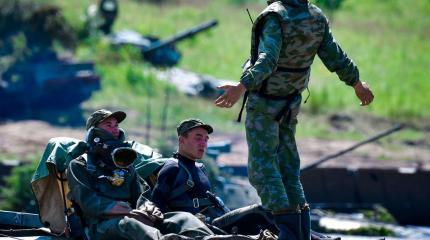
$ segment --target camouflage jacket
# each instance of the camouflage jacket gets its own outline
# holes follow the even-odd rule
[[[71,161],[68,168],[68,184],[70,191],[68,197],[77,203],[81,209],[86,222],[91,225],[96,224],[103,220],[111,218],[111,214],[113,209],[120,206],[131,210],[136,208],[148,200],[150,196],[149,188],[143,180],[138,177],[133,167],[129,168],[124,174],[125,182],[120,186],[114,186],[102,175],[108,175],[112,172],[106,172],[105,170],[97,168],[95,172],[88,170],[86,161],[81,157]]]
[[[284,0],[271,3],[257,18],[252,29],[250,66],[244,70],[240,81],[249,91],[259,91],[263,86],[262,92],[274,96],[285,96],[297,90],[301,92],[307,87],[310,75],[310,68],[316,53],[331,72],[336,72],[340,79],[348,85],[354,85],[359,79],[359,72],[356,66],[343,51],[332,36],[327,19],[320,9],[312,4],[298,4],[293,0]]]

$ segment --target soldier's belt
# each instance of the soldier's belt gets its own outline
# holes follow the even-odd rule
[[[277,67],[276,71],[279,72],[307,72],[310,68],[311,67],[299,68],[293,68],[281,67]]]
[[[292,93],[288,95],[284,96],[277,96],[268,94],[261,91],[252,91],[252,93],[256,93],[259,96],[266,99],[273,100],[281,100],[285,101],[290,102],[296,97],[300,94],[299,93],[297,90]]]
[[[287,105],[278,113],[275,119],[276,121],[280,121],[283,115],[288,111],[290,106],[289,102],[299,95],[301,94],[296,90],[292,93],[286,96],[277,96],[271,95],[264,93],[267,87],[269,77],[265,79],[264,79],[262,83],[262,85],[260,89],[256,91],[250,91],[257,94],[261,97],[271,100],[282,100],[287,101]],[[303,68],[293,68],[281,67],[277,67],[276,72],[287,72],[302,73],[306,72],[310,70],[310,66]],[[237,122],[241,122],[242,113],[249,94],[251,92],[247,91],[246,91],[244,95],[242,104],[238,117]],[[251,61],[254,62],[256,61]]]
[[[275,96],[267,94],[261,91],[255,91],[260,97],[265,98],[271,100],[280,100],[285,101],[285,105],[284,106],[277,114],[274,119],[274,120],[279,121],[283,118],[286,113],[287,113],[287,116],[283,119],[286,119],[288,122],[290,117],[290,112],[291,104],[296,98],[300,96],[300,95],[299,91],[295,90],[294,92],[286,96]]]

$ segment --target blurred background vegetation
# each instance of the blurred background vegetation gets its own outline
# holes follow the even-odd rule
[[[348,54],[359,66],[362,80],[368,82],[374,90],[376,96],[375,101],[368,109],[360,108],[350,88],[346,87],[317,60],[313,67],[312,78],[310,85],[311,97],[304,109],[314,113],[324,113],[332,111],[365,111],[382,117],[407,119],[430,117],[430,102],[424,97],[430,86],[428,79],[428,67],[430,56],[424,53],[429,52],[430,2],[425,0],[419,0],[406,3],[401,0],[380,1],[364,0],[314,0],[321,6],[332,9],[331,19],[334,36]],[[265,1],[247,0],[198,1],[186,0],[155,1],[121,0],[119,14],[113,30],[132,29],[146,35],[166,37],[181,30],[212,18],[218,19],[220,23],[218,27],[193,39],[179,43],[178,47],[183,54],[179,67],[224,79],[238,80],[241,73],[241,66],[248,56],[251,23],[245,10],[247,7],[255,18],[264,6]],[[142,62],[138,49],[129,47],[114,50],[105,39],[97,36],[79,38],[74,54],[81,60],[94,60],[102,77],[103,89],[85,104],[89,107],[112,106],[125,107],[141,112],[146,104],[141,104],[150,98],[152,104],[161,103],[164,95],[165,84],[155,80],[148,65]],[[41,0],[36,3],[57,6],[73,30],[76,37],[82,32],[85,11],[89,4],[96,1],[80,0],[73,1]],[[224,123],[229,119],[233,119],[238,110],[222,111],[207,107],[207,102],[199,100],[191,101],[186,99],[176,102],[180,107],[192,104],[192,111],[175,111],[176,120],[190,114]],[[114,91],[120,87],[128,91]],[[7,24],[0,24],[7,30]],[[19,0],[24,3],[29,1]]]

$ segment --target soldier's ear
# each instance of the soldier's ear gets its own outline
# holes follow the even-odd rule
[[[178,137],[178,140],[179,144],[183,144],[185,139],[185,137],[181,135]]]

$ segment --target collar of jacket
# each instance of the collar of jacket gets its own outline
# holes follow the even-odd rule
[[[173,156],[173,158],[175,158],[179,160],[183,161],[187,163],[192,163],[196,162],[196,161],[186,157],[182,155],[178,152],[176,152]]]

